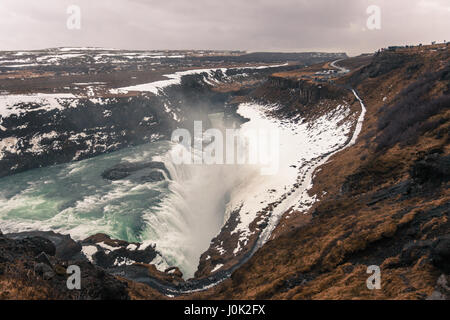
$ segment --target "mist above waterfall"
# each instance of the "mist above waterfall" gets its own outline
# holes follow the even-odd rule
[[[146,215],[147,227],[142,236],[143,239],[148,239],[145,243],[150,245],[156,238],[156,249],[160,251],[170,265],[178,266],[182,271],[185,278],[193,277],[198,265],[200,255],[207,250],[213,238],[219,233],[227,218],[226,213],[230,195],[234,187],[240,183],[247,177],[258,172],[258,166],[231,164],[195,164],[201,162],[204,151],[192,148],[189,155],[196,159],[188,163],[177,163],[171,156],[171,152],[157,159],[165,163],[173,179],[169,186],[170,194],[165,200],[157,211]],[[216,115],[211,117],[215,129],[223,132],[226,130],[223,119]],[[207,134],[201,136],[200,146],[210,138]],[[174,145],[174,149],[181,145]]]

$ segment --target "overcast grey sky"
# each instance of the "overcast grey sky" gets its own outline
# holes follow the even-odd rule
[[[88,46],[129,49],[235,49],[255,51],[344,51],[352,55],[364,52],[370,52],[388,45],[450,40],[450,0],[259,0],[38,0],[0,0],[0,50],[35,49],[62,46]],[[381,30],[367,30],[366,23],[368,16],[366,10],[369,5],[378,5],[381,9]],[[78,5],[81,10],[81,29],[69,30],[66,25],[69,15],[66,11],[69,5]]]

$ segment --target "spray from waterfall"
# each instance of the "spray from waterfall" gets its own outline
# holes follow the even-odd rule
[[[186,279],[193,276],[198,266],[200,255],[208,249],[212,240],[220,231],[227,218],[226,216],[228,200],[232,189],[250,174],[254,174],[257,169],[253,166],[249,166],[234,164],[206,164],[193,161],[189,164],[174,162],[170,152],[164,156],[154,159],[164,162],[172,178],[169,187],[170,194],[155,212],[146,214],[145,219],[148,225],[142,235],[142,240],[151,239],[157,239],[156,249],[163,255],[169,265],[179,266]],[[223,121],[215,119],[214,125],[220,130],[224,130]],[[202,157],[203,153],[193,148],[193,156],[197,159]],[[148,244],[153,240],[147,240]]]

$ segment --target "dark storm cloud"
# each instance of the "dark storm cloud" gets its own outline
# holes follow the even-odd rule
[[[280,0],[276,1],[260,0],[147,0],[39,0],[1,0],[0,5],[0,49],[28,49],[61,46],[93,46],[138,49],[232,49],[297,51],[304,50],[346,51],[354,54],[374,50],[385,45],[439,41],[450,38],[450,0]],[[66,28],[67,7],[73,4],[81,8],[81,30],[70,30]],[[367,30],[366,23],[368,17],[366,10],[369,5],[378,5],[381,9],[381,30]]]

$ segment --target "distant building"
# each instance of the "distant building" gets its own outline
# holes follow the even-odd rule
[[[389,45],[388,50],[393,51],[397,50],[398,49],[405,48],[401,46],[390,46]]]

